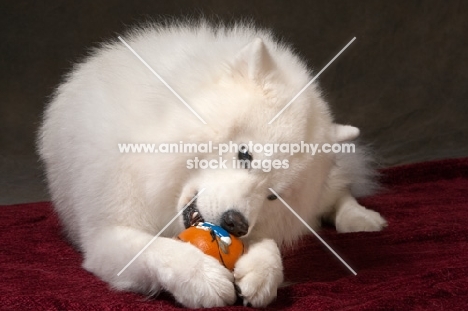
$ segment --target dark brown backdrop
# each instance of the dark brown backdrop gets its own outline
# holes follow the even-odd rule
[[[319,81],[339,121],[360,127],[365,140],[372,143],[383,166],[441,158],[468,156],[468,107],[467,103],[468,67],[468,3],[461,1],[198,1],[24,1],[14,1],[3,1],[0,5],[0,149],[0,203],[22,202],[47,199],[34,153],[34,134],[47,98],[71,64],[85,54],[87,48],[104,39],[109,39],[128,27],[148,18],[191,16],[217,17],[221,20],[230,21],[246,17],[253,18],[259,25],[271,28],[280,36],[293,44],[317,73],[353,36],[358,38],[342,56],[321,75]]]

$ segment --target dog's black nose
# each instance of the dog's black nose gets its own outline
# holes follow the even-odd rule
[[[233,210],[227,210],[221,217],[220,223],[223,228],[231,234],[237,237],[244,236],[248,231],[249,225],[246,219],[239,211]]]

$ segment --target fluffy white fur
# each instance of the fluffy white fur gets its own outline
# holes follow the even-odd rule
[[[308,231],[279,200],[268,201],[269,187],[275,189],[310,225],[317,226],[322,216],[333,222],[339,232],[381,230],[386,222],[380,215],[359,205],[351,192],[364,193],[373,185],[366,180],[370,172],[361,153],[336,156],[332,154],[297,155],[275,154],[275,158],[289,160],[289,168],[269,171],[240,169],[188,170],[185,161],[194,158],[219,158],[208,154],[120,154],[117,143],[202,142],[233,142],[289,143],[302,141],[320,143],[352,140],[360,134],[357,128],[334,124],[328,107],[313,84],[271,125],[266,124],[311,80],[311,73],[289,47],[276,41],[271,34],[248,25],[239,25],[231,28],[215,27],[200,23],[166,26],[154,26],[136,30],[124,37],[149,65],[208,122],[205,126],[118,40],[102,46],[83,62],[77,65],[57,91],[46,111],[38,140],[38,148],[45,167],[54,205],[72,242],[84,253],[83,267],[107,282],[115,289],[151,293],[164,289],[172,293],[177,301],[191,308],[229,305],[236,301],[235,283],[239,287],[246,302],[258,307],[268,305],[275,297],[283,276],[279,247],[293,242]],[[116,275],[169,221],[202,187],[207,189],[197,200],[197,206],[205,220],[217,223],[222,212],[234,207],[246,217],[250,225],[248,235],[243,238],[249,250],[238,262],[232,273],[191,245],[172,238],[184,229],[182,218],[175,221],[121,276]],[[253,153],[253,159],[264,159],[266,155]],[[230,162],[236,153],[223,155]]]

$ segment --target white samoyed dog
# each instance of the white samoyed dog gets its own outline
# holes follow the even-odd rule
[[[354,154],[315,153],[294,153],[277,152],[270,156],[244,147],[227,152],[220,157],[216,152],[166,153],[120,153],[118,146],[124,143],[231,143],[236,144],[261,143],[286,144],[305,142],[321,145],[353,141],[360,131],[352,126],[335,124],[328,107],[314,83],[272,122],[273,117],[312,79],[312,73],[289,46],[276,40],[271,33],[246,24],[231,27],[213,26],[201,22],[139,28],[125,35],[124,39],[159,76],[191,107],[192,111],[177,97],[119,40],[104,44],[74,68],[57,90],[46,110],[38,139],[38,150],[45,166],[48,183],[55,208],[71,241],[84,255],[83,267],[108,283],[115,289],[151,294],[167,290],[183,305],[194,308],[230,305],[240,296],[245,303],[257,307],[267,306],[276,296],[278,286],[284,280],[280,247],[290,244],[309,231],[268,188],[271,188],[309,224],[316,227],[323,218],[333,223],[339,232],[380,231],[387,223],[379,214],[360,205],[354,197],[367,194],[375,185],[369,177],[372,173],[358,145]],[[194,219],[208,221],[220,225],[243,240],[248,247],[232,272],[190,244],[172,238],[194,223]],[[245,162],[280,160],[281,167],[269,170],[229,165],[237,158]],[[168,228],[119,276],[118,272],[200,192],[200,194]],[[227,168],[195,169],[187,164],[196,157],[200,160],[227,159]]]

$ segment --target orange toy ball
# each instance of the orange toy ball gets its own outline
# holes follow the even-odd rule
[[[192,226],[181,232],[178,236],[179,239],[183,241],[188,242],[200,249],[206,254],[218,259],[218,261],[228,269],[232,271],[234,268],[236,261],[241,257],[244,252],[244,243],[238,238],[229,234],[230,241],[229,245],[221,240],[220,236],[216,235],[211,227],[224,230],[219,227],[210,224],[210,227],[203,227],[199,224],[198,226]]]

